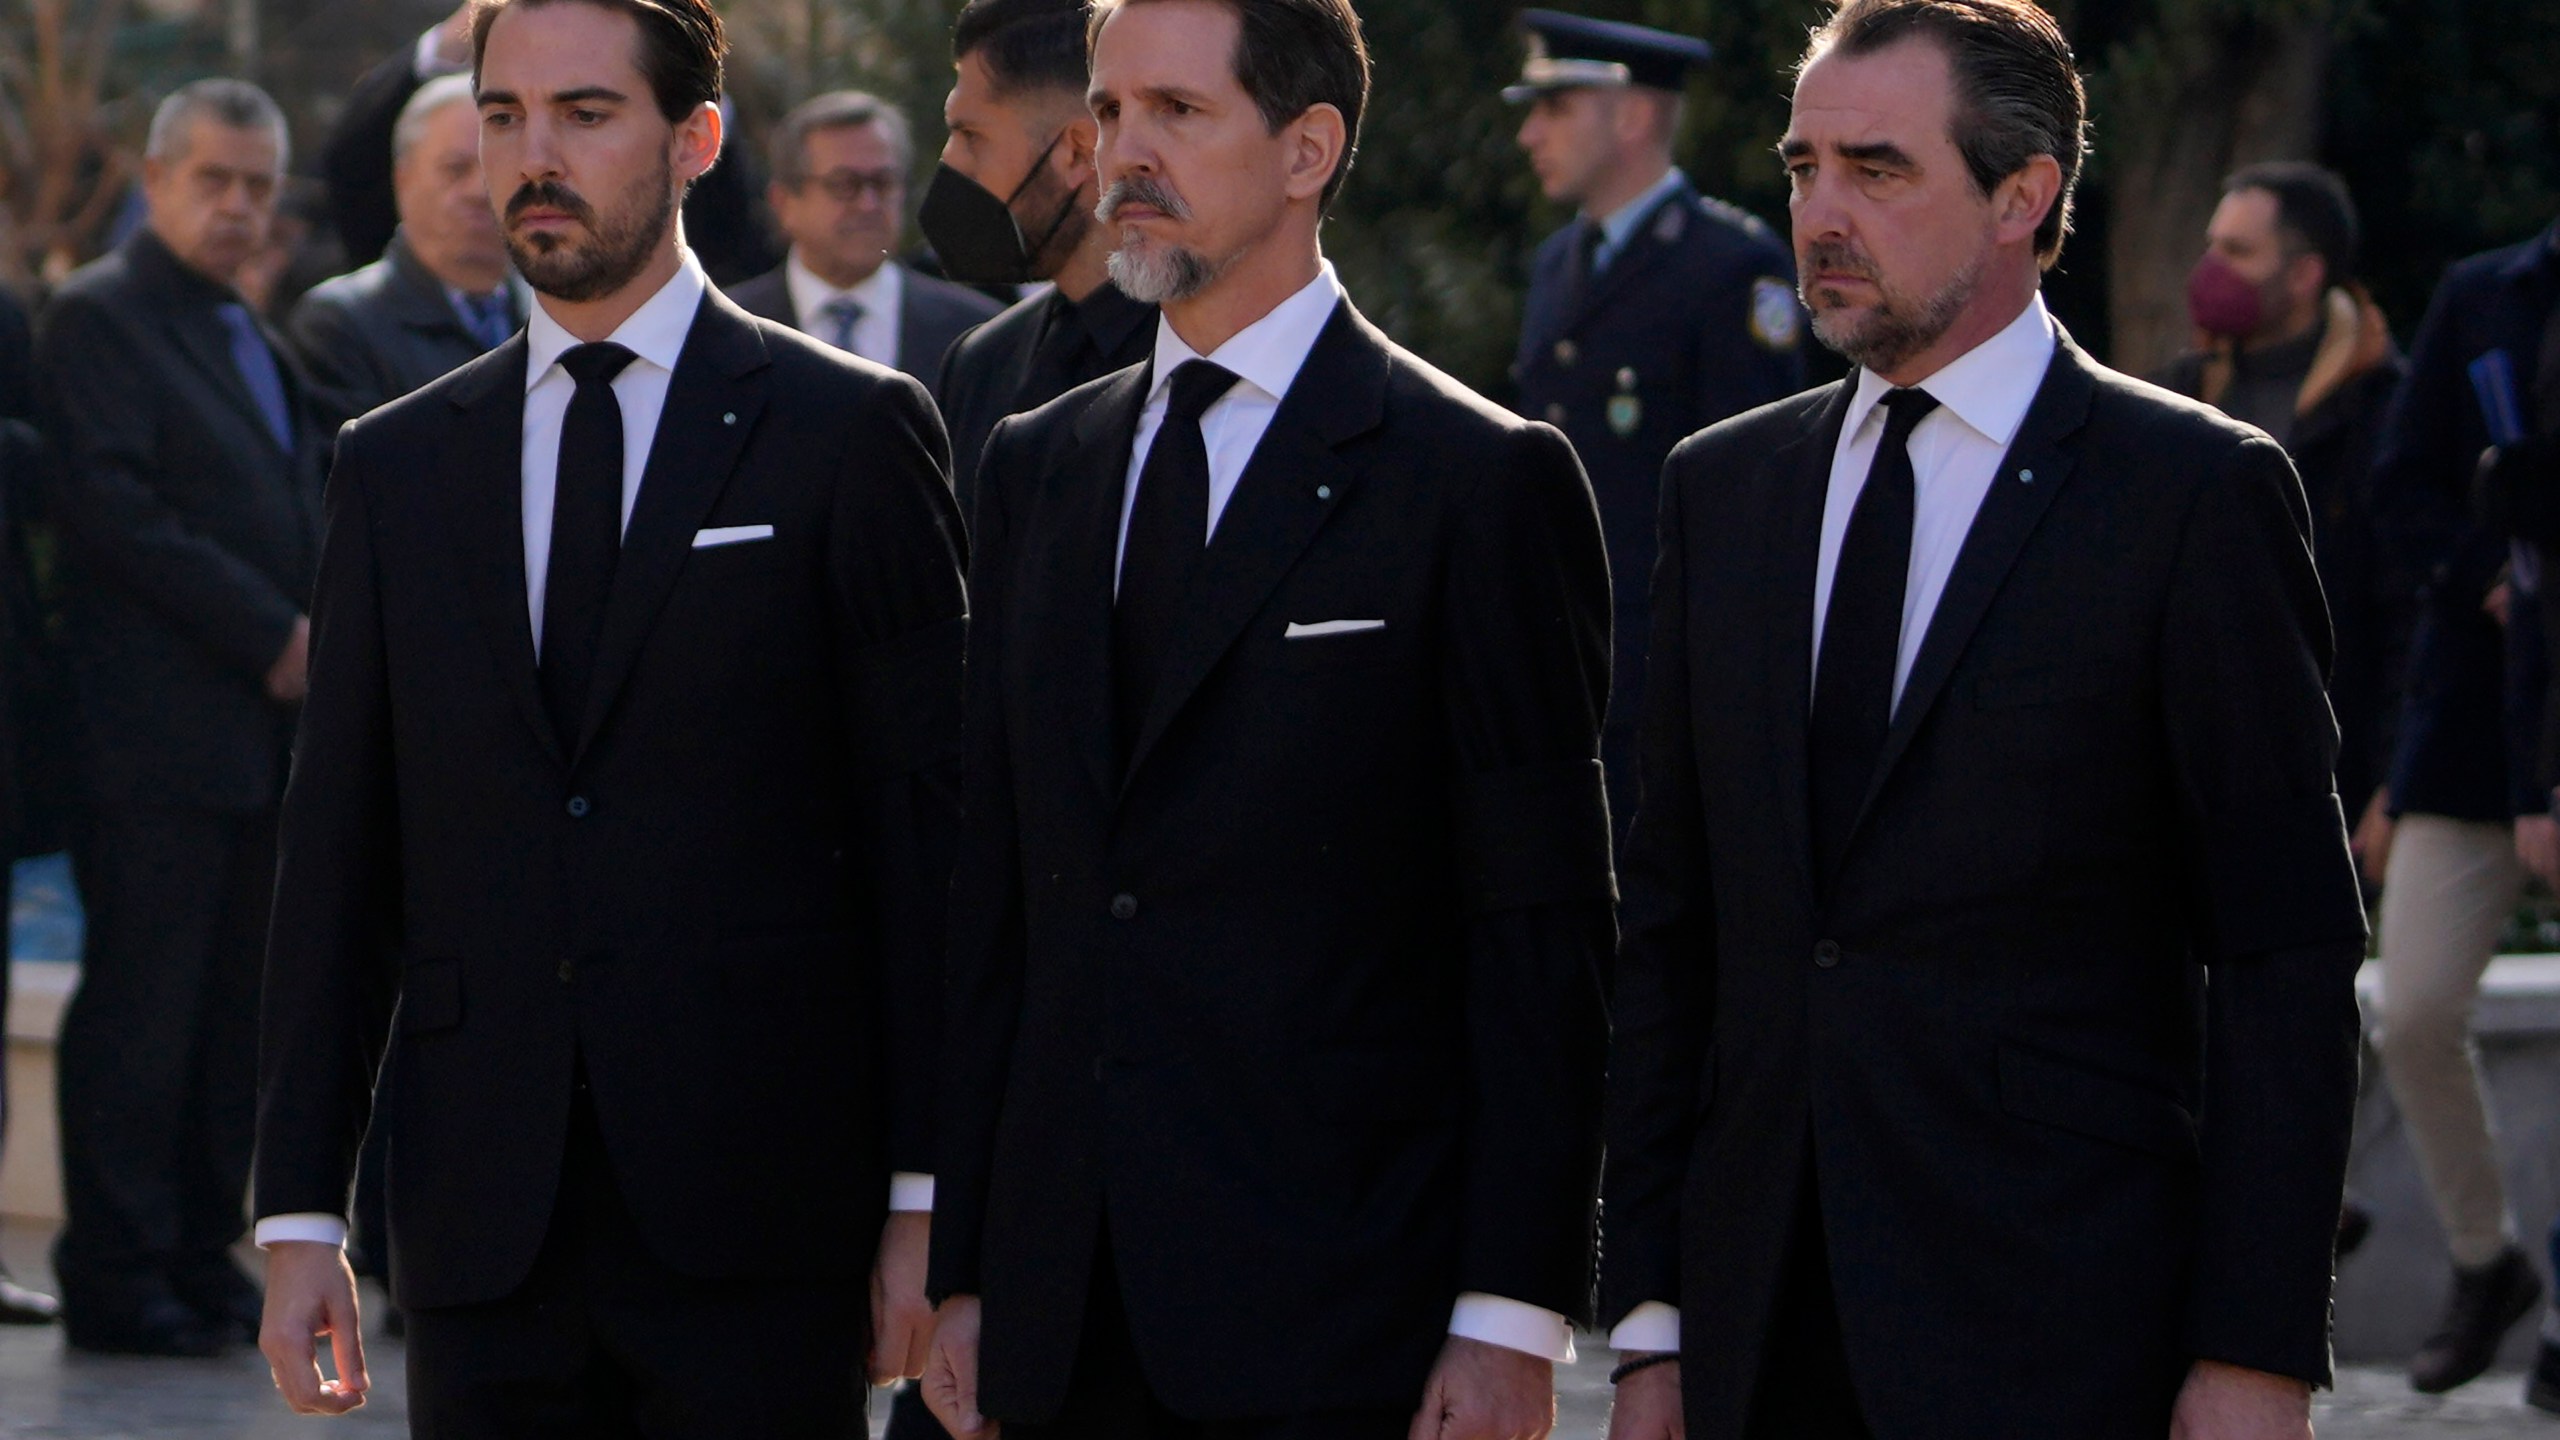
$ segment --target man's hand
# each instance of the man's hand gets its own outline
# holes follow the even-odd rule
[[[2390,812],[2391,796],[2387,786],[2376,789],[2355,826],[2351,839],[2351,850],[2367,883],[2376,887],[2384,884],[2391,850],[2397,826]]]
[[[300,704],[307,696],[310,625],[307,618],[297,618],[284,649],[272,665],[265,678],[265,687],[270,697],[281,704]]]
[[[1409,1440],[1542,1440],[1551,1433],[1556,1417],[1552,1362],[1541,1357],[1464,1337],[1450,1336],[1430,1376],[1422,1403],[1409,1430]]]
[[[954,1296],[944,1302],[937,1313],[921,1387],[929,1410],[955,1440],[995,1440],[1001,1428],[978,1411],[978,1371],[981,1306],[977,1296]]]
[[[891,1214],[884,1226],[871,1283],[871,1325],[870,1377],[873,1385],[887,1385],[924,1374],[934,1322],[933,1310],[924,1295],[930,1228],[930,1212],[899,1212]]]
[[[2549,887],[2560,891],[2560,823],[2548,814],[2519,816],[2514,823],[2514,842],[2516,855],[2525,868]]]
[[[2514,591],[2511,582],[2502,580],[2484,596],[2481,608],[2484,613],[2503,629],[2510,624],[2513,610]]]
[[[1686,1440],[1679,1366],[1676,1362],[1654,1366],[1630,1376],[1617,1387],[1608,1429],[1608,1440]]]
[[[2175,1403],[2169,1440],[2312,1440],[2309,1386],[2301,1380],[2199,1359],[2192,1368]]]
[[[472,57],[471,37],[473,4],[466,0],[437,29],[436,54],[444,64],[457,67],[468,65]]]
[[[259,1343],[280,1392],[296,1414],[340,1415],[362,1406],[368,1387],[353,1274],[339,1246],[310,1242],[280,1242],[268,1248],[264,1311]],[[316,1338],[328,1335],[338,1379],[323,1379],[317,1363]]]

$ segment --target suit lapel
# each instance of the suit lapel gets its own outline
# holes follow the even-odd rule
[[[1114,705],[1111,690],[1112,634],[1120,523],[1136,426],[1152,383],[1152,364],[1126,370],[1110,380],[1076,421],[1077,453],[1066,468],[1070,486],[1060,497],[1064,519],[1044,628],[1050,631],[1044,650],[1064,691],[1062,713],[1079,724],[1075,745],[1096,793],[1107,805],[1119,794],[1123,777],[1115,771]]]
[[[1766,466],[1769,488],[1766,525],[1775,542],[1762,552],[1769,569],[1763,588],[1772,612],[1763,632],[1766,649],[1762,671],[1769,684],[1769,711],[1762,728],[1771,740],[1770,776],[1781,791],[1775,810],[1781,825],[1780,843],[1796,858],[1808,901],[1816,892],[1810,833],[1809,712],[1813,681],[1812,631],[1821,538],[1831,467],[1854,386],[1854,379],[1837,382],[1813,414],[1808,431],[1770,456]]]
[[[1158,739],[1353,488],[1359,473],[1336,453],[1339,444],[1376,427],[1382,417],[1389,360],[1387,342],[1345,301],[1338,306],[1281,403],[1217,524],[1177,624],[1146,720],[1132,753],[1131,775],[1143,766]]]
[[[614,705],[643,644],[689,556],[692,539],[724,488],[765,403],[766,392],[761,373],[770,360],[752,320],[716,289],[708,289],[676,366],[625,537],[608,599],[587,713],[571,760],[584,753]]]
[[[2032,534],[2075,468],[2078,450],[2069,443],[2084,424],[2096,388],[2089,364],[2066,334],[2061,334],[2045,379],[1966,536],[1907,679],[1861,811],[1861,821],[1944,690],[1961,657]]]
[[[479,363],[449,397],[465,420],[455,426],[447,473],[452,477],[453,550],[504,687],[543,748],[557,763],[564,760],[561,745],[541,695],[529,608],[523,525],[522,433],[528,356],[526,338],[520,333]]]

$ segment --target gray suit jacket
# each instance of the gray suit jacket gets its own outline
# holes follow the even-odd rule
[[[1003,307],[974,290],[919,273],[911,267],[905,267],[897,368],[930,384],[937,378],[944,354],[961,334],[996,316]],[[807,332],[791,299],[785,265],[728,288],[730,298],[750,314]]]
[[[404,236],[396,234],[381,259],[314,288],[297,303],[288,320],[288,333],[317,384],[352,418],[419,389],[482,354],[485,346],[465,325],[441,283],[413,254]]]

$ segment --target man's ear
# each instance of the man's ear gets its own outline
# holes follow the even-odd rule
[[[1348,128],[1341,110],[1329,103],[1317,103],[1289,123],[1288,134],[1289,149],[1286,194],[1292,200],[1319,198],[1347,159]]]
[[[2034,155],[1993,193],[1996,237],[2002,244],[2031,243],[2037,230],[2059,202],[2062,178],[2059,164],[2052,155]]]
[[[697,179],[710,170],[719,158],[725,134],[725,122],[717,104],[705,101],[677,124],[674,131],[672,164],[677,180],[688,183]]]
[[[1050,159],[1069,190],[1078,189],[1097,176],[1098,125],[1087,112],[1069,120]]]

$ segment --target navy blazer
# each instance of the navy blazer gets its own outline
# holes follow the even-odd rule
[[[2468,497],[2479,457],[2492,443],[2468,371],[2474,361],[2496,349],[2508,353],[2520,397],[2532,394],[2547,317],[2560,290],[2560,225],[2530,241],[2457,261],[2440,284],[2412,347],[2408,372],[2385,421],[2372,484],[2382,545],[2403,547],[2405,572],[2422,576],[2392,783],[2395,813],[2427,813],[2490,823],[2541,812],[2549,805],[2533,780],[2532,748],[2538,731],[2539,693],[2509,699],[2509,638],[2480,608],[2509,555],[2506,537],[2473,520]]]

